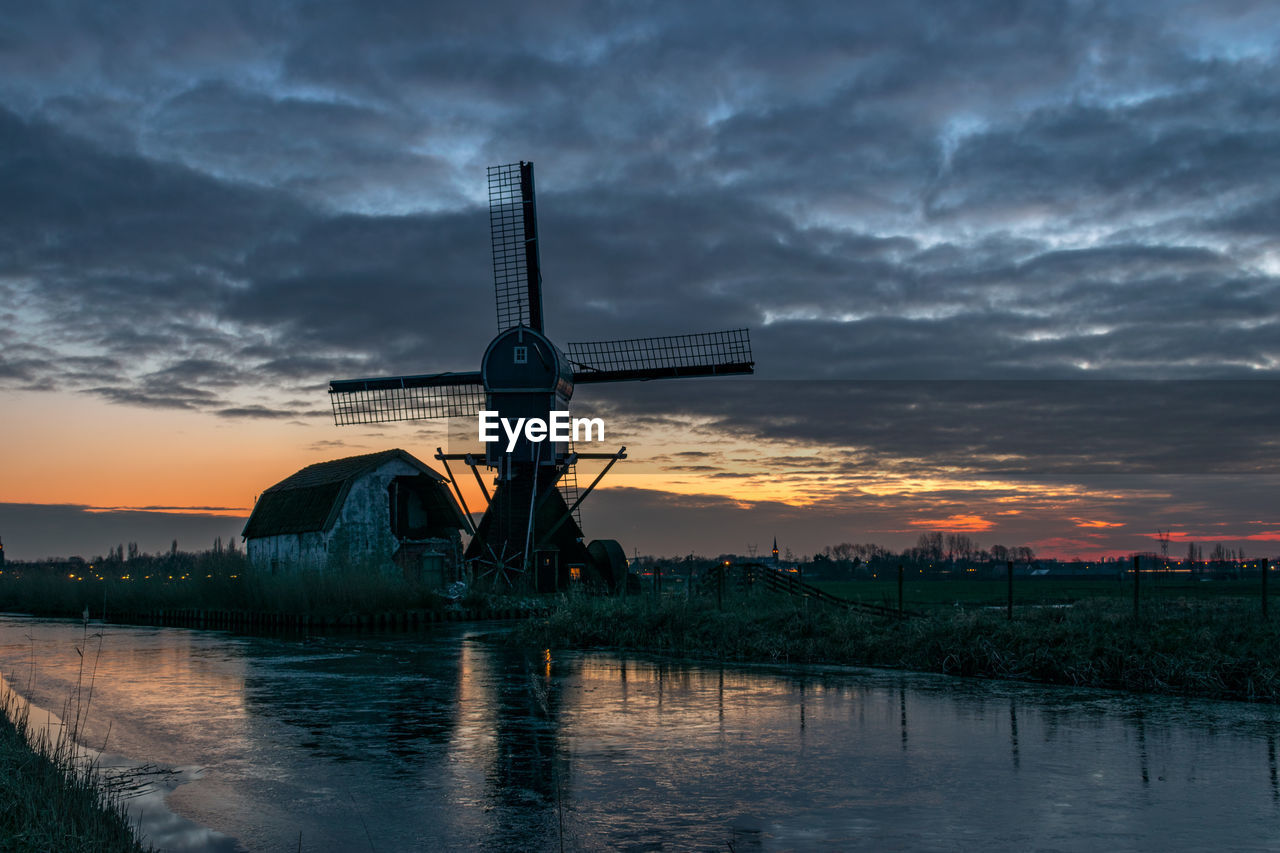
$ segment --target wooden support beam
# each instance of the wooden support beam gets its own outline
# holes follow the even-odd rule
[[[545,545],[559,528],[572,517],[574,511],[581,504],[617,461],[626,457],[624,445],[617,453],[606,456],[610,461],[587,488],[569,508],[562,518],[541,538],[538,547]],[[585,454],[579,454],[580,459]]]
[[[486,500],[486,506],[491,503],[491,497],[481,477],[478,472],[478,463],[473,454],[465,454],[465,464],[469,465]]]
[[[474,536],[476,533],[476,529],[471,517],[469,510],[458,485],[451,472],[447,459],[443,453],[441,448],[437,448],[436,458],[442,461],[452,487],[464,513],[463,517],[469,533]]]

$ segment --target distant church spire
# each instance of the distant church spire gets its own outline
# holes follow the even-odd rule
[[[775,563],[778,559],[779,553],[777,544],[776,535],[773,541],[772,556]]]

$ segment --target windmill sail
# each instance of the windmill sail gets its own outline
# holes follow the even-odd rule
[[[532,163],[521,162],[488,168],[491,235],[498,325],[500,331],[521,325],[543,332],[540,266]]]
[[[532,418],[565,408],[576,384],[753,373],[754,363],[747,329],[738,329],[687,335],[573,343],[563,351],[545,337],[533,165],[524,161],[488,169],[492,258],[499,332],[484,352],[482,371],[331,381],[329,391],[336,424],[366,424],[434,418],[474,418],[481,410],[493,410],[502,418]],[[543,446],[526,438],[512,450],[489,445],[483,454],[463,454],[486,496],[486,509],[462,557],[477,582],[497,588],[559,593],[579,579],[617,590],[627,581],[626,559],[619,544],[608,539],[585,544],[579,518],[580,505],[616,462],[627,457],[623,447],[615,454],[579,454],[557,442],[544,459]],[[588,487],[579,491],[575,463],[580,458],[609,459]],[[496,472],[491,492],[478,471],[479,463]],[[446,465],[457,453],[437,455]]]
[[[748,330],[737,329],[697,334],[567,344],[565,352],[573,368],[575,384],[753,373],[753,363]]]
[[[429,418],[473,417],[484,408],[485,394],[480,372],[466,372],[366,379],[331,381],[329,391],[336,425],[381,423]]]

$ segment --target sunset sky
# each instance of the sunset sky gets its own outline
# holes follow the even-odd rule
[[[1175,555],[1191,540],[1280,556],[1280,22],[1270,4],[1215,2],[1175,4],[594,4],[123,3],[7,4],[0,33],[0,537],[10,558],[103,553],[119,542],[199,548],[237,533],[259,492],[311,462],[400,446],[426,461],[451,439],[447,422],[336,428],[325,393],[328,379],[475,369],[495,327],[484,167],[523,159],[535,162],[547,332],[556,343],[750,327],[756,376],[578,388],[574,410],[606,418],[609,448],[630,451],[583,508],[587,536],[618,538],[629,553],[736,553],[777,540],[800,556],[845,540],[903,547],[927,530],[967,532],[982,544],[1030,544],[1043,554],[1086,557],[1154,549],[1156,528],[1169,529]]]

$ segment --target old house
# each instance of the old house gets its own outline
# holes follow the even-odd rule
[[[443,477],[404,450],[396,449],[313,464],[264,491],[258,500],[242,532],[251,563],[272,573],[352,567],[389,573],[402,572],[406,578],[442,585],[460,577],[462,514]]]

